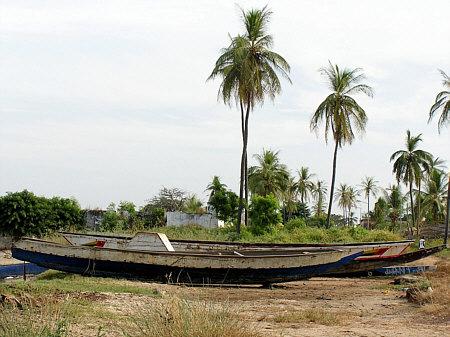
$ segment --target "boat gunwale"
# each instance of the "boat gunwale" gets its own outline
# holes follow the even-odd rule
[[[306,257],[330,255],[337,253],[345,253],[345,251],[338,249],[332,249],[327,251],[301,252],[293,254],[291,250],[284,254],[253,255],[242,255],[234,254],[225,255],[199,252],[195,253],[191,252],[161,251],[152,251],[131,249],[124,249],[89,246],[67,245],[50,241],[33,238],[24,237],[19,241],[13,244],[13,248],[24,249],[16,246],[17,243],[25,242],[26,243],[33,242],[50,245],[61,248],[65,248],[88,251],[101,251],[122,252],[136,254],[140,253],[150,255],[180,256],[184,256],[203,257],[224,259],[228,258],[245,259],[275,258],[292,257]]]

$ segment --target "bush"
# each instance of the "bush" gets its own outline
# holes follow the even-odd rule
[[[249,216],[251,223],[250,229],[253,234],[259,235],[264,233],[273,231],[276,225],[282,222],[282,217],[279,210],[279,206],[277,198],[271,194],[266,196],[253,195],[251,201],[249,209]]]
[[[138,213],[138,217],[143,221],[144,228],[148,228],[160,226],[164,226],[165,224],[165,212],[163,208],[157,207],[150,204],[148,204],[143,207],[142,207]]]
[[[290,231],[294,229],[295,228],[303,228],[306,226],[306,222],[304,218],[300,217],[296,218],[294,218],[288,221],[284,226],[285,229]]]
[[[83,214],[76,200],[56,197],[50,199],[36,196],[31,192],[25,190],[21,192],[8,193],[4,196],[0,197],[0,233],[18,238],[22,236],[35,236],[40,237],[57,230],[61,230],[70,227],[75,227],[79,228],[83,226],[84,222]]]
[[[324,214],[320,215],[315,215],[307,220],[307,225],[313,227],[326,227],[327,218],[328,217]]]

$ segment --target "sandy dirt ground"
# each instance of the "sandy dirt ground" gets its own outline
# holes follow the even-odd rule
[[[412,337],[450,337],[450,321],[427,314],[421,310],[420,306],[410,303],[405,299],[403,291],[395,290],[388,286],[392,279],[386,278],[348,278],[344,279],[316,278],[303,282],[297,282],[280,285],[272,289],[256,287],[193,287],[153,284],[147,284],[163,294],[162,299],[154,299],[135,295],[109,295],[102,298],[102,303],[110,308],[111,312],[132,313],[141,308],[151,306],[152,302],[166,299],[175,296],[187,299],[225,306],[239,314],[239,316],[263,336],[304,337],[334,336],[339,337],[395,337],[399,336]],[[304,321],[300,322],[277,322],[275,318],[281,315],[307,309],[316,309],[321,312],[338,316],[340,321],[330,324]]]

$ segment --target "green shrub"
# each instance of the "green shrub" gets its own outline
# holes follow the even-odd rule
[[[322,215],[315,215],[307,220],[307,225],[313,227],[326,227],[326,223],[327,217],[325,214],[320,214]]]
[[[31,192],[25,190],[21,192],[8,193],[4,196],[0,197],[0,233],[18,238],[25,235],[41,237],[54,231],[65,229],[70,227],[81,228],[84,224],[83,214],[76,200],[56,197],[50,199],[43,197],[36,196]]]
[[[250,229],[253,234],[259,235],[264,233],[269,232],[274,230],[276,225],[282,222],[282,217],[279,210],[279,206],[277,198],[271,194],[267,196],[252,195],[251,203],[249,209],[249,216],[251,223]]]
[[[164,226],[165,224],[165,212],[163,208],[157,207],[150,204],[148,204],[143,207],[140,210],[138,214],[139,217],[143,222],[145,228],[148,228],[160,226]]]
[[[303,228],[306,226],[306,222],[304,218],[298,217],[299,218],[294,218],[288,221],[284,226],[285,229],[290,231],[294,229],[295,228]]]

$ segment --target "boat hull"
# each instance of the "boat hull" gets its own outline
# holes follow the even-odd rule
[[[200,284],[265,284],[294,281],[320,275],[348,263],[361,254],[361,252],[350,255],[343,252],[328,252],[317,254],[251,257],[196,254],[141,252],[125,251],[102,248],[64,246],[56,244],[48,244],[31,240],[26,240],[17,243],[12,249],[13,258],[31,262],[46,268],[85,275],[149,280],[154,282]]]
[[[334,269],[324,275],[326,276],[348,277],[361,276],[367,276],[375,270],[385,267],[395,266],[399,264],[413,262],[437,253],[445,248],[445,246],[439,246],[435,247],[429,248],[413,252],[405,253],[398,256],[386,258],[381,258],[370,260],[354,260],[347,264]]]

